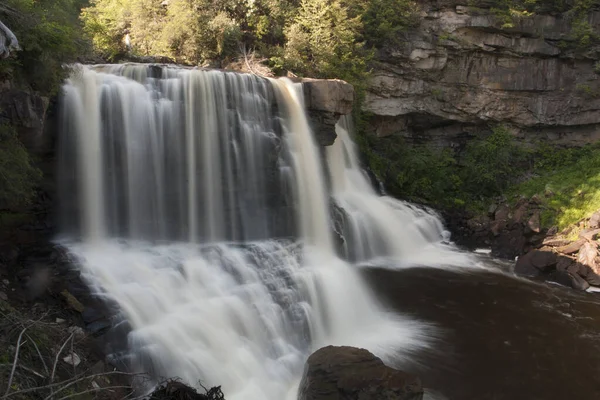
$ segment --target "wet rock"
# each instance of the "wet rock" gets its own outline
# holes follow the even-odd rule
[[[600,275],[589,267],[589,266],[578,263],[576,263],[577,273],[581,276],[591,285],[596,286],[600,286]]]
[[[421,400],[423,396],[423,388],[419,378],[410,374],[388,367],[378,358],[365,349],[344,346],[340,347],[329,346],[319,349],[308,358],[298,393],[298,400]]]
[[[82,315],[82,317],[84,321],[84,322],[89,323],[100,320],[104,318],[105,318],[105,314],[100,310],[92,307],[87,307],[83,310]]]
[[[65,289],[60,293],[63,298],[69,307],[75,311],[81,313],[83,312],[85,308],[81,302],[76,298],[70,292]]]
[[[515,273],[521,275],[533,277],[541,275],[541,273],[546,272],[556,266],[558,261],[558,256],[549,249],[543,249],[539,250],[533,250],[518,259],[515,268]]]
[[[570,268],[569,267],[575,264],[574,260],[568,257],[562,255],[558,257],[558,261],[556,266],[556,270],[559,271],[566,271]]]
[[[585,291],[590,287],[590,284],[580,276],[576,274],[571,273],[567,271],[554,271],[548,276],[547,280],[558,283],[565,286],[573,288],[573,289]]]
[[[96,335],[105,332],[112,327],[112,325],[109,321],[105,320],[100,320],[94,322],[87,325],[86,324],[86,329],[92,334]]]

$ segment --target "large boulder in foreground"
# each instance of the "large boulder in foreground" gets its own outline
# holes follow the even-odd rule
[[[340,347],[328,346],[318,350],[309,357],[306,364],[303,378],[298,391],[298,400],[421,400],[423,396],[423,388],[419,378],[405,372],[388,367],[377,357],[365,349],[344,346]]]

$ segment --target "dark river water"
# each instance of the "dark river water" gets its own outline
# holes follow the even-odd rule
[[[415,268],[397,271],[378,269],[365,270],[365,275],[383,302],[393,308],[422,320],[433,323],[440,328],[440,338],[434,349],[419,354],[409,363],[396,365],[420,376],[425,387],[433,393],[433,399],[464,400],[519,400],[600,399],[600,294],[579,292],[558,286],[529,282],[498,273],[479,271],[464,273],[428,268]]]

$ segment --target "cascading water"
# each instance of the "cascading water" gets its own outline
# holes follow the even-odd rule
[[[437,215],[434,211],[386,196],[379,196],[372,187],[369,177],[360,165],[355,145],[349,134],[352,124],[351,117],[342,117],[336,128],[337,137],[335,143],[327,148],[327,163],[331,180],[331,191],[333,199],[341,211],[342,227],[345,242],[344,251],[347,258],[359,262],[382,258],[388,266],[390,262],[400,265],[454,266],[470,264],[469,256],[441,243],[440,239],[449,237]]]
[[[331,207],[320,157],[304,114],[301,86],[286,80],[268,80],[249,75],[147,65],[79,67],[64,88],[60,162],[62,218],[66,246],[78,259],[87,282],[95,292],[118,305],[129,327],[127,363],[132,370],[149,372],[158,382],[161,378],[178,377],[190,384],[221,385],[228,399],[279,399],[295,397],[294,387],[310,352],[326,344],[343,344],[365,347],[379,355],[408,353],[428,345],[433,328],[406,318],[386,313],[374,300],[353,266],[337,256],[332,233]],[[398,258],[438,249],[443,230],[437,218],[428,212],[375,194],[361,173],[347,130],[340,125],[337,142],[327,153],[333,198],[344,217],[345,247],[349,259],[361,261],[382,256]]]

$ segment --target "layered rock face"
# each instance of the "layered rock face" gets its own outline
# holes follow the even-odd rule
[[[29,90],[24,90],[16,86],[9,81],[0,82],[0,124],[5,124],[10,125],[16,128],[20,138],[27,147],[31,148],[38,144],[44,130],[47,110],[49,105],[49,99]]]
[[[298,391],[298,400],[422,400],[424,392],[419,378],[387,366],[378,358],[365,349],[343,346],[339,347],[328,346],[318,350],[309,357],[306,364],[303,378]]]
[[[370,82],[364,109],[372,114],[372,132],[378,136],[399,135],[416,142],[432,142],[443,147],[459,144],[492,123],[501,123],[511,127],[518,136],[526,140],[553,140],[556,144],[579,145],[600,139],[600,77],[597,63],[599,50],[576,51],[577,45],[570,37],[572,30],[572,20],[567,13],[554,15],[537,15],[515,19],[513,28],[506,28],[489,9],[471,8],[466,1],[449,0],[445,1],[429,1],[422,5],[422,17],[419,27],[408,32],[403,43],[394,47],[385,48],[379,52],[375,71]],[[588,21],[595,33],[600,31],[600,9],[588,12]]]
[[[341,80],[303,79],[302,81],[305,103],[308,113],[309,119],[317,140],[321,146],[327,146],[333,144],[336,137],[335,126],[340,116],[352,113],[354,98],[354,90],[353,86]]]

